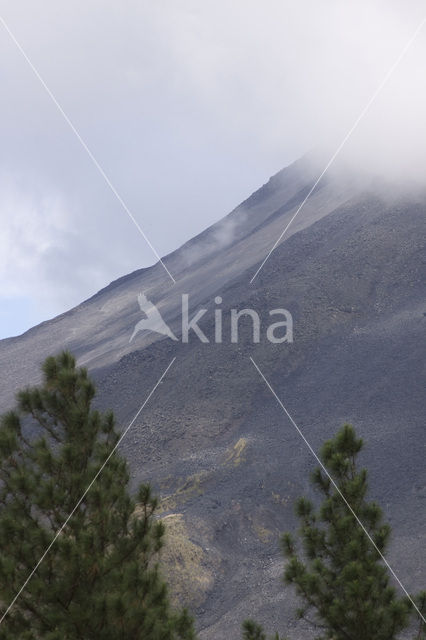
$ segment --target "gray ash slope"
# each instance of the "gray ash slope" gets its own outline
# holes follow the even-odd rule
[[[77,308],[18,337],[0,342],[0,362],[3,374],[1,407],[8,408],[15,388],[37,380],[37,365],[48,354],[64,347],[72,349],[87,366],[99,385],[98,405],[113,408],[123,426],[130,420],[172,358],[177,357],[167,376],[121,445],[130,462],[133,483],[149,479],[162,495],[165,515],[182,514],[197,558],[193,571],[197,619],[203,640],[238,638],[241,620],[250,615],[297,638],[307,634],[293,619],[294,599],[281,585],[280,532],[295,525],[292,508],[295,497],[310,490],[308,480],[316,462],[252,366],[249,356],[254,358],[315,450],[346,421],[354,423],[367,444],[362,460],[370,470],[371,496],[381,502],[394,531],[389,560],[405,586],[413,592],[421,587],[421,551],[424,546],[426,484],[424,474],[425,368],[426,194],[385,193],[384,188],[333,177],[318,188],[252,285],[248,284],[257,266],[293,214],[314,177],[314,168],[301,160],[274,177],[230,215],[165,259],[178,284],[171,286],[159,265],[123,277]],[[214,295],[223,297],[224,344],[202,344],[193,336],[187,345],[151,334],[138,336],[129,346],[128,340],[139,315],[135,296],[142,290],[153,300],[178,335],[181,292],[189,293],[193,311],[202,306],[210,310],[199,324],[210,338],[213,334]],[[255,308],[266,322],[268,309],[286,307],[294,316],[294,344],[272,345],[262,336],[260,344],[252,344],[249,323],[242,323],[240,344],[229,344],[229,309]],[[194,593],[181,595],[189,604]]]

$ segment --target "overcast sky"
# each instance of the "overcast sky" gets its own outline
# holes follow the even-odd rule
[[[369,1],[202,0],[40,1],[2,0],[0,13],[161,256],[167,253],[227,213],[277,171],[314,147],[338,145],[426,13],[425,2]],[[14,335],[81,302],[115,278],[155,261],[155,256],[130,221],[2,25],[0,23],[1,133],[0,178],[0,337]],[[425,88],[426,32],[424,28],[348,145],[353,164],[422,178],[426,164]]]

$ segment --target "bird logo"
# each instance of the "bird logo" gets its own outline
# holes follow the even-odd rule
[[[138,296],[138,301],[140,309],[146,317],[140,320],[135,326],[132,334],[129,340],[129,344],[140,331],[152,331],[167,336],[173,340],[177,341],[178,339],[163,319],[157,307],[141,292]]]

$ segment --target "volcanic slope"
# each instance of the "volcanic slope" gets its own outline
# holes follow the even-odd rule
[[[352,422],[367,443],[361,460],[369,468],[371,496],[380,502],[394,531],[388,559],[410,593],[425,586],[421,580],[421,550],[424,546],[426,484],[424,474],[426,279],[426,196],[390,189],[381,183],[342,179],[337,173],[319,186],[254,281],[250,282],[258,266],[297,209],[315,179],[315,169],[304,159],[281,171],[228,216],[164,259],[177,281],[173,286],[160,265],[122,277],[76,308],[17,337],[0,341],[0,361],[3,374],[1,408],[11,406],[14,389],[37,380],[39,363],[46,355],[64,348],[72,350],[97,380],[99,407],[111,407],[125,428],[172,359],[177,359],[123,441],[122,449],[129,460],[134,483],[150,479],[161,496],[162,513],[170,525],[170,576],[177,599],[193,608],[202,640],[226,640],[240,637],[240,621],[249,616],[296,639],[309,637],[307,630],[294,619],[295,599],[281,584],[280,532],[294,528],[293,502],[302,493],[310,494],[309,475],[316,465],[311,453],[258,374],[250,359],[251,355],[315,450],[346,421]],[[181,293],[189,294],[191,316],[201,307],[208,309],[199,324],[211,342],[203,343],[192,333],[187,344],[152,333],[140,333],[129,343],[134,326],[141,316],[136,297],[140,291],[155,303],[178,338],[181,333]],[[290,310],[294,323],[294,342],[273,345],[266,339],[266,328],[272,321],[268,311],[278,308]],[[250,318],[241,319],[238,344],[230,341],[230,312],[246,308],[256,309],[262,321],[260,343],[254,343]],[[223,342],[215,344],[215,309],[222,308]]]

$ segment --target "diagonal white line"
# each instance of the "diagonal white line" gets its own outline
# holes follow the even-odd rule
[[[422,620],[426,623],[425,618],[389,563],[379,549],[366,528],[353,509],[319,457],[306,438],[280,399],[277,395],[268,381],[252,357],[249,358],[270,391],[306,445],[313,456],[329,479],[332,484],[355,519],[377,552],[384,563],[390,571],[397,582],[419,615]]]
[[[120,444],[160,384],[175,361],[177,357],[174,357],[169,364],[158,380],[133,418],[122,434],[114,447],[90,483],[73,509],[59,529],[56,532],[52,540],[35,566],[13,599],[0,619],[0,625],[1,625],[11,609],[53,546],[57,539],[68,523],[101,473]]]
[[[0,21],[14,43],[43,87],[71,129],[110,189],[128,216],[134,224],[172,281],[176,282],[174,278],[158,253],[131,212],[105,172],[74,125],[34,65],[15,36],[12,32],[2,16],[0,16]]]
[[[386,74],[353,124],[348,131],[332,156],[308,193],[295,212],[253,276],[250,281],[251,285],[279,243],[314,191],[349,139],[361,121],[370,109],[373,104],[412,45],[426,22],[426,16],[416,29]]]

